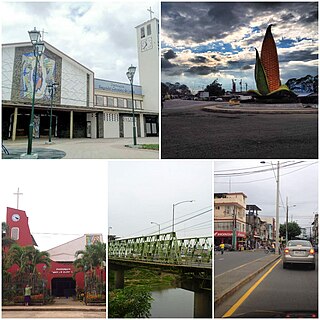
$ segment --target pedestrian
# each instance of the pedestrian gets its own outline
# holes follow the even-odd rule
[[[224,252],[224,250],[225,246],[223,242],[221,242],[220,246],[221,254],[225,253]]]
[[[24,298],[25,306],[29,306],[29,305],[31,301],[31,291],[32,287],[27,284],[25,287],[24,294]]]

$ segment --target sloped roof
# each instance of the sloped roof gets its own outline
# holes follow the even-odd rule
[[[52,261],[61,262],[73,262],[75,259],[75,253],[80,250],[85,250],[85,246],[88,244],[92,244],[92,242],[99,241],[102,242],[103,240],[102,234],[86,234],[81,237],[70,241],[53,248],[46,251],[50,254],[50,258]],[[92,239],[96,240],[92,241]]]

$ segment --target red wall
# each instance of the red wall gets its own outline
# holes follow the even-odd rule
[[[11,230],[14,226],[15,227],[19,228],[19,238],[16,242],[21,246],[32,246],[34,245],[32,237],[30,231],[28,223],[28,218],[25,211],[7,207],[7,213],[6,222],[9,227],[10,233],[10,237],[11,235]],[[18,214],[20,216],[20,220],[18,221],[14,221],[13,222],[12,217],[14,214]]]

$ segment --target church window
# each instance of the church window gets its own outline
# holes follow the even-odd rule
[[[151,24],[148,24],[147,27],[147,36],[151,35]]]
[[[143,26],[140,30],[141,30],[141,38],[145,38],[145,30]]]
[[[123,108],[124,108],[124,99],[122,98],[118,98],[118,107]]]
[[[112,97],[108,97],[108,105],[109,107],[113,107],[114,105],[114,98]]]
[[[11,238],[14,240],[19,240],[19,228],[17,227],[13,227],[11,230]]]

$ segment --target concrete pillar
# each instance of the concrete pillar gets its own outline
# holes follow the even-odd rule
[[[18,108],[16,107],[15,106],[13,120],[12,135],[12,141],[15,141],[16,139],[16,134],[17,124]]]
[[[194,318],[212,318],[212,296],[211,292],[195,292],[194,295]]]
[[[146,137],[145,129],[144,120],[144,115],[141,113],[139,116],[140,121],[140,125],[141,137]]]
[[[70,113],[70,139],[73,139],[73,110],[71,110]]]
[[[124,287],[124,270],[116,270],[115,273],[115,288],[118,289],[123,289]]]

